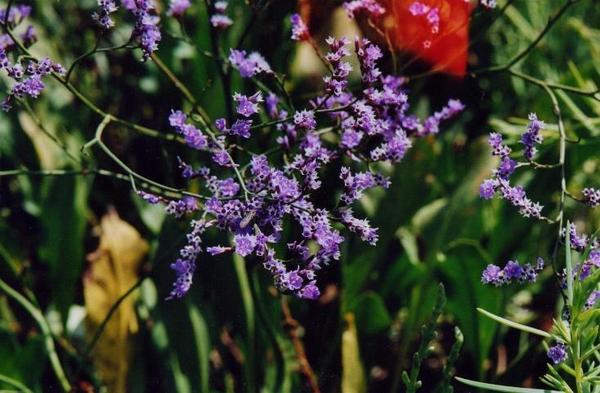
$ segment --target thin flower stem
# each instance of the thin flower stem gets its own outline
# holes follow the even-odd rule
[[[123,301],[137,289],[143,282],[148,276],[144,276],[139,278],[137,282],[132,286],[115,301],[112,305],[104,318],[96,330],[92,338],[86,347],[84,354],[84,358],[89,357],[94,347],[101,336],[106,327],[106,326]]]
[[[174,188],[157,182],[137,173],[128,166],[110,150],[110,149],[102,140],[102,136],[109,123],[115,119],[110,115],[106,115],[103,120],[96,129],[95,138],[84,145],[84,149],[88,149],[95,145],[97,145],[120,167],[131,176],[157,188],[174,193],[191,196],[201,199],[208,199],[208,197]]]
[[[24,296],[8,285],[5,281],[0,278],[0,288],[10,297],[20,304],[33,318],[36,321],[40,328],[44,337],[44,342],[50,361],[54,373],[59,382],[61,387],[64,392],[70,392],[72,387],[67,378],[57,353],[52,333],[48,323],[41,311],[37,308]]]
[[[580,95],[589,97],[595,100],[600,102],[600,89],[592,90],[587,90],[578,88],[571,86],[560,84],[553,83],[544,81],[531,76],[512,69],[506,70],[512,75],[524,80],[540,86],[549,88],[553,90],[560,90]]]
[[[312,393],[320,393],[320,391],[316,377],[312,368],[305,354],[303,343],[297,333],[297,330],[299,326],[298,322],[293,318],[287,301],[287,297],[284,295],[281,299],[281,306],[284,316],[284,323],[289,336],[292,341],[296,354],[297,359],[302,373],[306,378],[309,384]]]
[[[108,47],[99,48],[99,44],[102,36],[98,36],[96,41],[93,47],[87,52],[81,55],[75,59],[69,67],[67,72],[65,76],[65,80],[68,84],[70,82],[70,78],[75,68],[79,63],[87,58],[92,56],[97,53],[99,53],[117,50],[124,49],[132,49],[132,47],[127,46],[132,42],[129,40],[125,43]]]

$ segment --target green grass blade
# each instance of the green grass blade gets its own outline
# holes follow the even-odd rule
[[[210,362],[209,358],[211,345],[210,341],[209,330],[205,320],[198,307],[189,302],[188,303],[188,309],[196,344],[199,364],[200,382],[199,391],[203,393],[210,393],[209,384]]]
[[[566,231],[566,240],[565,259],[566,267],[567,275],[566,273],[567,287],[567,300],[569,308],[572,309],[573,301],[573,275],[572,262],[571,247],[569,226],[570,224],[568,221],[566,227],[565,233]]]
[[[484,315],[500,323],[513,328],[529,333],[537,335],[543,337],[548,338],[552,338],[551,334],[547,333],[547,332],[518,323],[498,316],[480,308],[477,308],[478,311]]]
[[[510,386],[492,384],[480,382],[458,377],[455,377],[458,381],[464,384],[474,387],[487,390],[500,392],[517,393],[562,393],[555,390],[544,389],[522,388]]]

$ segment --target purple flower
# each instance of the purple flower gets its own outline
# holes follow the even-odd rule
[[[207,253],[211,254],[213,256],[218,255],[225,252],[231,251],[232,249],[231,247],[217,246],[212,246],[206,248]]]
[[[584,188],[582,192],[583,196],[583,202],[589,206],[593,208],[600,206],[600,189],[588,188]]]
[[[492,154],[496,156],[500,156],[502,157],[510,155],[511,149],[505,145],[504,146],[502,136],[498,133],[493,132],[489,134],[489,138],[488,140],[489,144],[493,150]]]
[[[239,71],[241,76],[245,78],[254,76],[261,73],[273,73],[269,65],[263,57],[257,52],[253,52],[246,56],[246,51],[242,50],[231,49],[229,59],[231,65]]]
[[[569,223],[568,227],[570,244],[571,249],[579,252],[583,252],[588,246],[590,240],[586,234],[579,235],[577,232],[576,227],[574,223]],[[561,229],[561,236],[566,239],[566,228]]]
[[[315,285],[315,281],[312,281],[298,292],[298,296],[301,298],[309,299],[311,300],[315,300],[319,298],[320,294],[319,288]]]
[[[316,124],[315,115],[314,111],[308,110],[303,110],[294,114],[294,124],[306,130],[313,130],[316,128]]]
[[[544,267],[544,261],[542,258],[538,258],[534,267],[528,263],[521,266],[517,261],[508,261],[504,268],[500,268],[499,266],[492,264],[487,265],[487,266],[482,273],[481,281],[485,284],[491,284],[495,286],[501,286],[510,284],[516,282],[522,283],[527,281],[532,282],[536,280],[539,273]]]
[[[532,160],[537,150],[535,145],[542,143],[543,139],[542,135],[538,132],[545,126],[543,121],[538,121],[536,113],[529,113],[529,119],[530,121],[527,128],[526,132],[522,135],[521,142],[524,147],[524,155],[527,160]]]
[[[251,134],[250,133],[250,129],[252,125],[252,120],[247,120],[238,119],[232,126],[230,131],[228,132],[232,135],[235,135],[240,136],[247,139],[250,138]]]
[[[566,360],[567,356],[566,346],[562,343],[557,343],[557,344],[549,348],[547,355],[552,361],[554,364],[558,364]]]
[[[517,280],[521,279],[523,273],[523,269],[521,267],[517,262],[513,261],[508,261],[506,265],[503,270],[505,274],[506,279],[509,280]]]
[[[219,30],[224,30],[231,26],[233,23],[232,19],[229,16],[221,14],[215,14],[210,17],[210,22],[212,26]]]
[[[114,26],[114,22],[111,18],[110,15],[118,9],[118,8],[114,0],[98,0],[98,5],[101,11],[92,13],[92,18],[98,22],[101,26],[107,30]]]
[[[592,292],[586,301],[585,305],[585,309],[590,309],[594,307],[600,298],[600,291],[596,290]]]
[[[37,34],[35,29],[33,25],[29,25],[24,32],[23,32],[19,35],[22,42],[25,47],[29,47],[34,44],[37,40]]]
[[[498,182],[494,179],[487,179],[481,184],[480,189],[480,197],[487,200],[492,199],[496,192],[497,186],[498,186]]]
[[[343,3],[343,6],[346,11],[349,18],[354,19],[359,12],[365,12],[372,16],[376,17],[381,16],[386,12],[385,8],[379,4],[376,0],[354,0]]]
[[[156,195],[140,190],[138,192],[137,190],[137,195],[142,198],[142,199],[148,203],[153,204],[157,204],[161,202],[162,202],[162,198]]]
[[[173,111],[172,109],[169,119],[170,125],[176,129],[179,134],[183,136],[188,146],[189,146],[195,149],[202,150],[208,148],[208,138],[198,129],[192,125],[186,123],[188,117],[181,111]]]
[[[234,101],[238,103],[237,113],[245,117],[250,117],[255,114],[259,113],[259,103],[263,102],[262,92],[258,92],[251,96],[247,96],[236,93],[233,96]]]
[[[223,14],[226,10],[228,6],[228,2],[226,1],[218,1],[214,3],[214,6],[215,12]]]
[[[377,81],[381,76],[381,72],[377,67],[377,62],[383,55],[380,48],[376,45],[373,44],[368,40],[364,38],[360,39],[356,37],[355,44],[356,52],[361,66],[362,80],[365,83],[369,85]]]
[[[169,266],[175,271],[177,276],[172,289],[167,299],[180,298],[184,296],[189,290],[192,284],[194,274],[196,267],[196,259],[202,250],[201,245],[201,236],[207,227],[211,225],[203,220],[195,221],[191,221],[191,230],[187,235],[187,243],[180,251],[180,258]]]
[[[168,9],[167,15],[175,17],[181,17],[185,12],[191,5],[191,4],[190,0],[170,0],[169,7],[169,11]]]
[[[138,43],[143,53],[143,61],[146,61],[150,57],[152,53],[158,49],[158,44],[161,39],[161,34],[158,26],[160,19],[155,13],[156,8],[154,0],[130,0],[128,1],[122,1],[123,5],[132,12],[136,19],[132,36]]]
[[[235,252],[243,257],[245,257],[253,252],[257,244],[256,236],[248,234],[239,234],[234,236]]]
[[[169,202],[166,208],[166,212],[171,215],[176,216],[174,217],[180,218],[184,215],[198,210],[199,206],[197,200],[192,197],[185,197],[180,200],[176,200]]]
[[[310,34],[308,28],[298,13],[291,14],[290,20],[292,25],[292,34],[291,39],[297,41],[302,41],[310,39]]]
[[[340,97],[347,86],[347,79],[352,69],[351,65],[347,62],[342,61],[342,59],[350,54],[346,46],[350,43],[345,37],[338,39],[332,37],[328,37],[325,42],[330,46],[330,50],[325,57],[331,63],[333,71],[331,75],[325,76],[323,79],[325,83],[327,92],[335,95]]]
[[[498,266],[493,264],[489,264],[483,272],[482,275],[482,282],[485,284],[492,284],[496,286],[502,285],[504,277],[503,278],[502,269]]]

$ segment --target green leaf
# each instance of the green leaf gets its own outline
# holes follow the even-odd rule
[[[366,383],[364,369],[361,361],[356,326],[354,321],[354,317],[350,312],[346,316],[347,329],[342,333],[342,393],[362,393],[366,392]]]
[[[49,266],[49,279],[52,283],[53,299],[62,318],[66,320],[68,310],[75,296],[75,286],[81,275],[81,271],[84,263],[84,253],[83,244],[86,221],[87,198],[89,189],[85,179],[76,177],[63,177],[45,178],[47,187],[44,193],[45,197],[42,201],[42,206],[40,218],[43,228],[43,238],[40,245],[39,252],[41,259]]]
[[[209,381],[210,361],[209,357],[211,345],[208,327],[206,322],[198,307],[190,302],[187,302],[188,309],[194,336],[196,343],[196,350],[198,354],[200,381],[199,391],[203,393],[209,393]]]
[[[556,390],[542,389],[524,388],[486,383],[471,380],[459,377],[455,377],[458,381],[470,386],[482,389],[501,392],[516,393],[562,393]]]
[[[370,334],[377,333],[389,327],[391,323],[391,318],[381,296],[374,292],[366,292],[359,296],[354,307],[356,319],[357,330]]]
[[[480,308],[477,308],[477,311],[490,318],[500,323],[513,328],[529,333],[537,335],[543,337],[548,338],[552,338],[552,335],[544,331],[521,324],[498,316]]]

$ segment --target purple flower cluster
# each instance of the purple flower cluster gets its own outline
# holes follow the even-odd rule
[[[540,132],[544,127],[545,125],[543,121],[538,120],[536,113],[529,113],[529,121],[526,132],[522,135],[521,142],[524,147],[524,155],[527,160],[532,161],[537,150],[535,146],[536,144],[540,144],[543,142],[543,138]]]
[[[98,22],[104,29],[108,29],[112,28],[115,24],[110,15],[116,11],[117,11],[118,7],[114,0],[98,0],[99,11],[92,14],[92,18]]]
[[[544,268],[544,260],[539,256],[535,264],[535,265],[528,264],[521,265],[516,261],[509,260],[503,268],[493,264],[489,264],[483,272],[481,280],[485,284],[491,284],[495,286],[501,286],[508,285],[515,282],[523,283],[526,282],[534,282],[537,278],[538,273]]]
[[[224,30],[233,24],[233,22],[230,17],[225,14],[228,4],[226,1],[217,1],[214,5],[214,9],[215,13],[210,17],[210,22],[212,26],[219,30]]]
[[[22,99],[27,97],[36,98],[41,94],[46,85],[42,80],[43,77],[52,73],[60,75],[64,75],[65,71],[61,65],[52,61],[48,57],[38,61],[29,61],[25,67],[19,62],[12,65],[4,49],[0,49],[0,70],[4,70],[10,78],[16,82],[11,88],[8,95],[2,102],[0,106],[6,112],[10,110],[15,99]]]
[[[290,19],[292,26],[292,32],[291,39],[297,41],[304,41],[310,39],[310,35],[309,30],[307,26],[304,22],[299,14],[295,13],[291,15]]]
[[[347,79],[352,69],[350,63],[341,60],[345,57],[350,55],[350,52],[347,47],[349,41],[344,37],[337,39],[329,36],[326,41],[331,50],[327,53],[326,58],[330,63],[332,67],[332,74],[324,77],[323,79],[325,83],[327,92],[336,96],[340,96],[347,86]]]
[[[382,16],[386,11],[384,7],[375,0],[353,0],[342,4],[347,13],[349,18],[353,19],[361,12],[365,12],[370,16],[377,17]]]
[[[377,66],[382,51],[367,40],[357,40],[355,46],[362,73],[363,89],[356,94],[347,90],[350,67],[342,58],[350,55],[347,38],[329,39],[330,52],[325,55],[334,73],[324,79],[325,94],[309,102],[307,106],[290,114],[273,94],[263,97],[261,91],[250,96],[239,93],[233,95],[238,117],[230,127],[226,119],[217,119],[212,126],[217,136],[209,141],[199,129],[188,123],[187,115],[180,111],[173,111],[169,120],[190,146],[213,151],[214,166],[195,169],[180,160],[179,164],[184,178],[199,180],[209,194],[199,211],[199,204],[192,198],[168,202],[168,213],[180,217],[191,212],[208,218],[203,228],[213,228],[230,234],[231,244],[209,246],[204,251],[212,255],[234,252],[244,257],[257,259],[272,276],[276,288],[303,298],[313,299],[318,297],[317,274],[323,267],[340,258],[340,246],[344,239],[341,232],[344,227],[372,245],[378,241],[377,228],[371,227],[368,220],[354,216],[353,205],[371,187],[389,187],[390,180],[369,166],[375,162],[397,162],[403,158],[415,139],[439,132],[439,123],[459,113],[464,107],[458,100],[450,100],[448,105],[424,120],[408,113],[409,106],[403,78],[382,75]],[[262,112],[264,104],[264,113],[275,123],[271,129],[279,145],[270,155],[245,152],[242,143],[259,135],[250,132],[252,128],[267,128],[267,123],[253,125],[254,117]],[[325,169],[341,167],[338,184],[329,187],[341,187],[343,191],[333,209],[316,205],[313,192],[322,188],[321,175]],[[231,50],[230,62],[245,78],[264,72],[272,72],[264,59],[255,53],[247,56],[245,51]],[[174,290],[178,298],[189,286],[190,274],[196,266],[188,259],[172,265],[178,276]],[[283,239],[287,227],[296,228],[299,235],[293,239]],[[333,133],[333,138],[321,136],[327,133]],[[368,166],[368,170],[358,169],[362,165]],[[235,155],[228,153],[235,147]]]
[[[143,53],[143,61],[147,60],[151,55],[155,51],[158,49],[158,44],[161,39],[161,33],[158,26],[160,19],[155,13],[156,8],[154,0],[128,0],[129,8],[135,16],[136,20],[132,36],[139,44]]]
[[[192,284],[194,274],[196,267],[196,259],[202,251],[202,246],[201,235],[211,223],[203,220],[193,220],[191,223],[191,231],[186,235],[187,239],[187,243],[180,251],[180,257],[173,263],[169,266],[177,273],[177,278],[169,295],[168,299],[183,297],[189,290]]]
[[[269,65],[263,57],[257,52],[252,52],[248,54],[243,50],[231,49],[229,59],[231,66],[238,70],[241,76],[245,78],[253,77],[258,74],[265,73],[270,74],[272,71]]]
[[[414,16],[425,16],[427,23],[430,25],[432,34],[437,34],[439,31],[440,18],[439,13],[439,7],[431,7],[425,4],[418,1],[414,1],[409,7],[409,12]]]
[[[591,239],[588,235],[584,234],[578,234],[576,227],[574,223],[569,223],[568,228],[564,228],[561,231],[561,236],[565,239],[567,229],[568,229],[571,249],[580,252],[584,252],[588,247],[593,250],[600,248],[600,244],[597,239]]]
[[[557,344],[549,348],[548,352],[547,350],[547,355],[551,360],[554,364],[558,364],[562,362],[566,359],[568,355],[567,352],[567,348],[565,344],[561,343],[557,343]]]
[[[500,157],[500,165],[494,170],[492,178],[484,180],[480,187],[480,196],[484,199],[490,199],[496,196],[506,200],[514,206],[518,208],[521,215],[527,217],[542,218],[541,211],[543,207],[539,203],[529,200],[522,186],[511,186],[509,179],[514,172],[517,166],[517,162],[510,158],[511,149],[504,143],[501,135],[497,133],[490,133],[489,138],[489,144],[492,149],[492,155]],[[527,132],[533,128],[529,127]]]
[[[187,116],[181,111],[173,111],[169,117],[169,124],[176,129],[178,133],[182,135],[189,146],[195,149],[202,150],[208,148],[208,138],[198,129],[194,126],[187,123]]]
[[[31,13],[31,7],[26,5],[13,5],[7,15],[7,9],[0,9],[0,22],[4,23],[5,19],[9,28],[13,29],[21,24]],[[17,34],[24,46],[27,47],[31,46],[37,39],[34,27],[32,25],[28,25],[23,32]],[[0,34],[0,49],[9,52],[15,48],[16,44],[8,34]]]
[[[169,11],[168,9],[167,15],[172,16],[177,18],[183,16],[184,14],[191,5],[191,4],[190,0],[170,0],[169,7]]]
[[[594,208],[600,206],[600,189],[588,188],[584,188],[582,192],[583,196],[583,202],[589,206]]]

